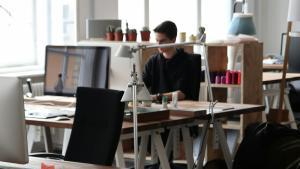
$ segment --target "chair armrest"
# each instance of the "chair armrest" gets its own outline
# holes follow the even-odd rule
[[[63,160],[64,158],[64,156],[60,154],[52,153],[48,153],[43,152],[39,153],[34,153],[28,154],[33,157],[47,158],[52,159]]]

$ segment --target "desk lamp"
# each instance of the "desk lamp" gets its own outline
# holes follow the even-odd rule
[[[287,65],[289,54],[289,50],[291,38],[291,34],[293,34],[292,29],[292,23],[295,22],[300,22],[300,0],[290,0],[289,2],[288,15],[287,19],[288,23],[287,28],[287,36],[285,50],[283,67],[282,80],[280,85],[280,89],[279,108],[279,113],[281,112],[283,104],[283,100],[285,85],[286,85],[285,82],[287,69]],[[279,117],[280,119],[280,114]]]
[[[134,152],[135,156],[134,161],[134,167],[137,169],[139,168],[138,163],[138,137],[137,116],[137,102],[140,101],[151,101],[150,93],[149,92],[145,86],[141,79],[138,79],[138,74],[136,71],[136,66],[137,65],[133,64],[133,68],[131,74],[131,80],[128,85],[121,100],[123,102],[132,101],[133,111],[134,134]],[[140,50],[152,48],[163,48],[179,46],[191,45],[195,44],[202,45],[202,43],[188,42],[185,42],[181,43],[171,43],[167,44],[149,45],[148,46],[144,45],[140,45],[136,47],[133,47],[122,45],[119,47],[116,53],[116,56],[120,57],[133,58],[133,53],[135,53]],[[212,94],[211,87],[208,70],[208,65],[206,61],[206,75],[208,79],[208,88],[210,88],[209,93],[209,100],[212,100]],[[205,59],[207,62],[206,58]]]
[[[138,73],[137,75],[135,64],[133,64],[133,68],[131,74],[131,81],[129,82],[127,87],[121,99],[122,102],[125,102],[132,101],[133,113],[134,133],[134,152],[135,156],[134,161],[134,168],[137,169],[139,168],[138,163],[138,137],[137,116],[137,102],[140,101],[151,101],[150,93],[149,92],[142,81],[141,83],[138,78]],[[137,52],[140,48],[140,47],[136,48],[132,48],[128,46],[123,45],[122,44],[116,53],[116,56],[120,57],[133,58],[133,53]]]

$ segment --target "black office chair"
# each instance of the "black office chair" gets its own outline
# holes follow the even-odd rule
[[[96,88],[78,87],[76,95],[76,109],[72,131],[66,153],[63,159],[67,161],[71,161],[103,165],[112,165],[114,157],[120,137],[124,112],[124,103],[120,101],[123,94],[123,91]],[[51,154],[41,154],[39,153],[32,156],[45,157],[53,157],[57,158],[58,156]]]
[[[291,73],[300,73],[300,47],[299,49],[300,41],[300,37],[291,37],[291,39],[289,51],[288,68],[288,72]],[[298,112],[299,113],[295,113],[296,119],[300,121],[300,80],[296,81],[294,81],[289,83],[290,91],[289,96],[292,109],[294,112]]]
[[[192,99],[195,100],[199,100],[200,83],[202,81],[204,81],[203,75],[204,73],[201,69],[202,65],[201,64],[201,55],[199,54],[192,54],[190,55],[192,62],[193,66],[192,67],[194,73],[193,76],[193,94]]]

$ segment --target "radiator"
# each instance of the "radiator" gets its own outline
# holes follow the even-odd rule
[[[42,82],[38,82],[40,83],[32,83],[32,92],[33,96],[40,96],[44,95],[44,83]],[[29,85],[25,84],[23,86],[23,93],[25,94],[29,92],[28,86]]]

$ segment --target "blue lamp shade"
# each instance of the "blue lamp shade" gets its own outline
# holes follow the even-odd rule
[[[229,28],[229,34],[234,35],[244,34],[247,35],[252,35],[256,34],[255,26],[254,26],[252,14],[236,13],[234,13],[232,21]]]

